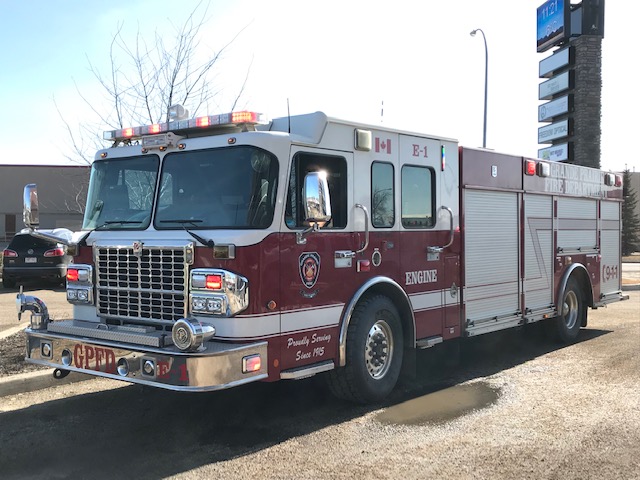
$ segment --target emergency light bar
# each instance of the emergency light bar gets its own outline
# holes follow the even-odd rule
[[[247,111],[238,111],[229,113],[205,116],[150,125],[125,128],[117,130],[107,131],[103,132],[103,139],[117,142],[129,139],[139,139],[146,135],[152,135],[170,132],[177,132],[205,128],[217,128],[246,125],[255,125],[267,123],[266,115],[260,113]]]

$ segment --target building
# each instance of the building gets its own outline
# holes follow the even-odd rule
[[[636,218],[640,218],[640,172],[630,171],[630,190],[636,193],[636,199],[637,201],[635,206],[634,211]],[[640,238],[640,229],[637,233]]]
[[[41,228],[57,228],[62,227],[76,230],[81,227],[90,173],[90,166],[14,165],[0,165],[0,242],[6,244],[13,236],[17,232],[24,228],[22,217],[23,190],[25,185],[31,183],[37,184],[38,188],[40,223]]]

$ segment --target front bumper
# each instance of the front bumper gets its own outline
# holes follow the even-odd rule
[[[204,343],[205,350],[192,353],[181,352],[174,347],[160,348],[137,346],[116,342],[75,337],[27,328],[27,350],[25,360],[30,363],[48,366],[54,368],[178,391],[210,391],[224,389],[267,378],[267,342],[259,342],[244,344],[230,344],[212,341]],[[243,373],[243,366],[246,359],[260,354],[261,367],[258,371]]]

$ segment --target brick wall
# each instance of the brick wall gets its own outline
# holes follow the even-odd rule
[[[571,42],[576,48],[574,102],[574,144],[573,163],[594,168],[600,168],[601,150],[600,144],[601,138],[601,99],[602,77],[602,51],[601,47],[602,36],[581,35]]]

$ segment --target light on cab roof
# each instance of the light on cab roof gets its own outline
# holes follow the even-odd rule
[[[145,126],[131,127],[117,130],[107,131],[103,133],[103,139],[118,143],[125,140],[133,140],[140,139],[148,135],[155,135],[170,132],[180,135],[186,135],[190,131],[205,128],[212,129],[228,127],[255,127],[255,125],[267,123],[266,115],[255,112],[247,111],[233,112],[222,114],[204,116],[188,119],[183,117],[189,113],[181,106],[175,105],[170,108],[169,118],[171,120],[167,123],[158,123]],[[147,142],[152,144],[155,142]]]

